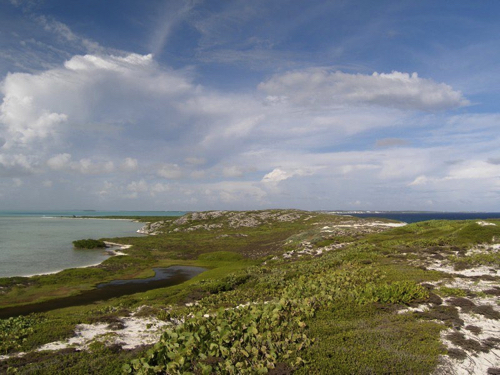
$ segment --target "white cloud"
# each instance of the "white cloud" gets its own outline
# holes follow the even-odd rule
[[[11,177],[22,176],[32,174],[36,172],[36,167],[34,162],[27,156],[23,154],[16,154],[12,155],[4,154],[0,154],[0,177]]]
[[[54,156],[47,161],[47,165],[51,168],[55,170],[62,170],[70,167],[71,157],[71,155],[67,153],[63,153],[65,154],[59,154]]]
[[[311,175],[314,172],[301,169],[288,170],[284,170],[280,168],[275,168],[264,176],[261,181],[266,184],[277,184],[282,181],[286,180],[292,177],[297,176]]]
[[[96,162],[88,158],[84,158],[77,161],[72,161],[72,156],[67,153],[62,154],[58,154],[47,160],[47,165],[52,169],[58,171],[73,171],[81,174],[88,175],[96,175],[101,174],[110,173],[114,171],[114,164],[112,161]]]
[[[136,170],[137,170],[138,164],[138,163],[137,159],[133,158],[127,157],[120,166],[120,169],[123,171],[128,172],[132,172]]]
[[[231,181],[224,181],[222,182],[216,183],[205,186],[204,190],[208,190],[212,193],[216,193],[221,202],[235,204],[248,204],[250,201],[254,204],[262,204],[267,194],[259,185],[253,182]]]
[[[365,171],[369,170],[380,169],[380,165],[374,164],[350,164],[346,165],[342,165],[340,169],[341,173],[346,174],[348,174],[357,171]]]
[[[196,171],[192,171],[190,175],[193,179],[201,179],[205,177],[206,177],[207,173],[203,170],[194,170]]]
[[[6,126],[7,134],[7,140],[14,140],[20,143],[27,143],[38,138],[45,138],[51,134],[57,126],[67,121],[68,117],[67,114],[54,112],[37,106],[28,86],[21,87],[19,86],[13,87],[12,83],[9,78],[11,75],[4,81],[3,90],[4,95],[3,102],[0,106],[0,122]],[[11,146],[7,143],[7,147]]]
[[[410,186],[414,186],[423,185],[427,184],[430,180],[427,176],[423,175],[421,175],[416,178],[412,182],[407,185]]]
[[[245,172],[244,168],[243,168],[236,166],[231,166],[227,167],[224,167],[222,172],[224,177],[241,177],[243,176]]]
[[[277,98],[282,98],[296,105],[319,107],[340,107],[346,105],[375,105],[402,109],[431,111],[455,108],[469,104],[460,91],[456,91],[450,86],[443,83],[437,83],[432,80],[418,77],[417,73],[408,74],[395,71],[388,73],[374,73],[370,75],[345,73],[338,71],[332,72],[325,68],[316,68],[307,70],[290,72],[275,76],[259,85],[260,89],[272,98],[272,102],[276,103]]]
[[[457,179],[500,179],[500,165],[488,163],[489,162],[475,160],[471,160],[458,166],[454,166],[450,171],[446,179],[454,180]]]
[[[163,177],[169,179],[180,179],[183,175],[183,173],[179,165],[175,164],[163,164],[157,171],[158,176]]]
[[[102,199],[109,195],[109,194],[115,190],[115,187],[113,183],[108,181],[104,181],[104,183],[102,187],[97,191],[97,195]]]
[[[63,42],[70,43],[74,45],[82,47],[89,52],[102,52],[104,49],[97,43],[87,38],[84,38],[74,33],[67,25],[52,18],[48,17],[42,15],[35,17],[36,21],[40,23],[46,31],[52,32],[62,39],[63,39]]]
[[[2,83],[4,98],[0,112],[0,138],[5,140],[0,155],[0,176],[14,178],[32,174],[18,190],[41,185],[46,181],[68,180],[64,187],[77,186],[82,190],[75,193],[87,206],[99,196],[99,204],[108,204],[110,208],[134,205],[138,209],[161,206],[170,209],[251,208],[265,205],[307,208],[338,208],[358,201],[367,207],[377,208],[401,208],[401,202],[426,202],[431,198],[439,209],[440,194],[425,196],[428,190],[453,185],[453,180],[461,179],[462,192],[453,197],[457,199],[480,188],[473,185],[474,176],[494,176],[495,161],[498,156],[498,115],[462,116],[408,112],[398,99],[411,103],[411,109],[444,109],[466,104],[461,94],[447,86],[411,75],[395,73],[371,76],[311,70],[281,74],[262,84],[261,90],[278,90],[267,101],[252,92],[228,94],[197,85],[187,73],[162,67],[149,55],[126,54],[114,56],[98,54],[72,57],[64,66],[32,74],[9,74]],[[494,177],[484,177],[484,186],[498,187],[500,182]],[[52,187],[54,202],[59,200],[63,187],[55,183]],[[453,165],[445,161],[461,159],[465,162]],[[478,137],[482,137],[481,143],[471,142],[469,137]],[[404,146],[401,134],[412,143]],[[485,162],[472,164],[466,161],[477,159]],[[243,176],[245,181],[219,181],[236,179]],[[455,142],[446,143],[453,135]]]
[[[63,67],[51,69],[37,74],[15,73],[7,75],[1,85],[3,101],[0,107],[0,123],[6,127],[6,147],[14,147],[18,144],[26,144],[42,138],[47,145],[46,138],[53,137],[57,140],[71,135],[74,130],[94,123],[115,124],[123,124],[125,118],[131,123],[149,120],[152,109],[157,114],[173,109],[165,104],[171,95],[179,95],[195,89],[182,74],[159,68],[150,55],[129,54],[124,56],[99,56],[95,55],[75,56],[66,62]],[[164,126],[161,122],[153,126]]]
[[[93,175],[110,173],[114,171],[114,164],[112,161],[100,162],[93,162],[91,159],[85,158],[77,162],[72,163],[71,168],[76,171],[83,174],[88,174]]]
[[[139,181],[134,181],[127,185],[126,189],[129,191],[134,192],[138,192],[136,193],[143,192],[147,192],[149,189],[147,182],[143,179]]]
[[[287,172],[279,168],[275,168],[275,169],[267,174],[262,178],[262,182],[267,183],[277,183],[281,181],[285,180],[293,176],[293,174],[289,172]]]
[[[150,190],[152,194],[162,193],[166,192],[170,190],[170,186],[167,184],[159,183],[157,183],[152,186],[151,186]]]

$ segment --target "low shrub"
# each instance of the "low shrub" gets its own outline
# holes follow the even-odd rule
[[[33,327],[38,321],[38,319],[32,316],[19,316],[1,320],[0,321],[0,354],[5,354],[11,352],[20,350],[22,345],[30,334],[34,331]]]
[[[177,374],[188,373],[210,374],[214,373],[245,374],[266,373],[275,366],[278,361],[288,359],[303,348],[309,346],[311,342],[304,333],[306,325],[303,320],[313,315],[312,305],[304,300],[289,301],[281,300],[274,303],[253,305],[231,309],[220,309],[211,315],[206,311],[200,311],[192,318],[174,329],[167,330],[162,336],[161,340],[141,358],[134,360],[122,367],[128,373],[147,374],[160,373]],[[298,356],[295,361],[296,366],[302,363],[302,359]]]
[[[212,294],[216,294],[218,293],[232,290],[239,285],[243,284],[249,280],[251,276],[247,274],[233,274],[226,276],[220,280],[211,280],[203,284],[202,289]]]
[[[73,241],[74,248],[88,249],[103,248],[107,247],[104,241],[92,239],[84,239],[80,240]]]

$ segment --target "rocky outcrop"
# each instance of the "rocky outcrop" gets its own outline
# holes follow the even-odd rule
[[[305,214],[299,211],[284,210],[268,210],[264,211],[216,211],[196,212],[187,214],[173,221],[169,226],[169,230],[175,232],[186,232],[198,230],[211,230],[220,229],[225,227],[233,229],[238,228],[250,228],[275,222],[290,222],[302,219]],[[210,223],[199,223],[203,221],[210,221]]]
[[[137,233],[149,235],[156,235],[160,233],[161,232],[161,228],[165,225],[165,221],[160,221],[158,222],[148,223],[138,230],[137,229]]]

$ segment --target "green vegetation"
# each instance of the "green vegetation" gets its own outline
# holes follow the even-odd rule
[[[0,320],[0,354],[5,354],[13,351],[20,350],[30,334],[33,334],[33,327],[36,323],[38,319],[34,317],[28,317],[20,316],[2,320]]]
[[[244,307],[237,309],[220,309],[211,315],[208,311],[198,311],[192,319],[175,329],[166,331],[159,342],[141,358],[124,365],[124,370],[129,373],[133,372],[144,373],[181,373],[191,371],[207,374],[224,372],[242,374],[265,373],[279,359],[288,359],[303,348],[309,346],[311,342],[303,332],[306,325],[302,320],[313,314],[310,303],[294,300],[282,300],[277,303]],[[303,361],[297,356],[294,363],[299,364]]]
[[[80,240],[73,241],[74,248],[88,249],[105,248],[106,246],[105,242],[104,241],[92,239],[84,239]]]
[[[440,287],[437,291],[438,294],[443,297],[464,297],[468,294],[465,290],[457,288],[444,287]]]
[[[0,361],[0,372],[49,374],[126,373],[154,374],[269,373],[331,374],[370,373],[376,374],[395,373],[427,374],[433,371],[444,349],[439,340],[440,331],[447,327],[434,321],[439,314],[396,314],[396,310],[434,298],[467,295],[465,290],[441,286],[431,292],[421,284],[443,279],[441,273],[420,268],[418,261],[438,256],[461,260],[469,247],[481,243],[487,244],[500,237],[498,226],[483,227],[473,222],[434,221],[414,224],[395,229],[335,227],[335,224],[360,223],[361,219],[300,211],[269,210],[240,213],[215,213],[189,214],[182,218],[139,218],[145,222],[162,221],[154,228],[158,235],[115,239],[109,241],[133,245],[126,256],[110,258],[97,267],[67,270],[54,275],[0,279],[0,307],[32,303],[75,294],[109,280],[152,277],[152,268],[174,265],[192,265],[206,267],[207,271],[182,284],[104,301],[92,305],[66,308],[30,316],[0,320],[0,354],[34,350],[43,344],[71,337],[77,324],[116,323],[141,307],[140,316],[181,323],[165,330],[156,345],[131,351],[124,350],[102,338],[91,344],[89,351],[31,352],[23,357]],[[283,257],[293,251],[295,256]]]

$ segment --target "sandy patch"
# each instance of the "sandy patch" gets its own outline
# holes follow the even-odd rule
[[[443,343],[449,350],[449,355],[440,356],[440,362],[434,374],[487,374],[489,368],[500,368],[500,319],[495,319],[500,312],[499,297],[494,295],[487,294],[483,292],[500,286],[500,282],[496,280],[484,280],[470,277],[474,276],[496,276],[500,275],[498,271],[490,267],[477,267],[469,269],[456,271],[444,261],[434,263],[426,268],[448,273],[454,276],[462,276],[447,280],[443,280],[433,283],[436,287],[458,288],[467,291],[479,293],[475,296],[468,296],[464,298],[457,298],[451,297],[444,300],[442,305],[455,306],[459,309],[459,319],[463,320],[463,326],[450,328],[441,332],[441,339]],[[471,251],[491,251],[492,246],[485,246],[481,245]],[[494,249],[498,250],[498,245],[493,245]]]
[[[155,318],[141,318],[132,316],[121,318],[120,321],[124,327],[120,329],[112,329],[108,323],[84,324],[77,325],[75,331],[75,335],[69,339],[64,341],[59,341],[46,344],[37,349],[37,351],[50,351],[59,350],[71,347],[81,350],[87,349],[90,344],[97,341],[109,344],[117,344],[121,345],[123,349],[132,349],[142,345],[154,344],[158,341],[163,331],[164,327],[173,325],[173,323],[159,320]]]
[[[496,226],[496,224],[494,223],[483,221],[477,221],[476,223],[481,226]]]
[[[338,228],[353,228],[376,227],[390,227],[388,228],[402,227],[407,225],[407,223],[394,223],[378,222],[376,221],[374,222],[355,223],[349,224],[337,224],[329,226],[326,226],[322,228],[322,232],[333,232],[333,230],[331,229]]]

